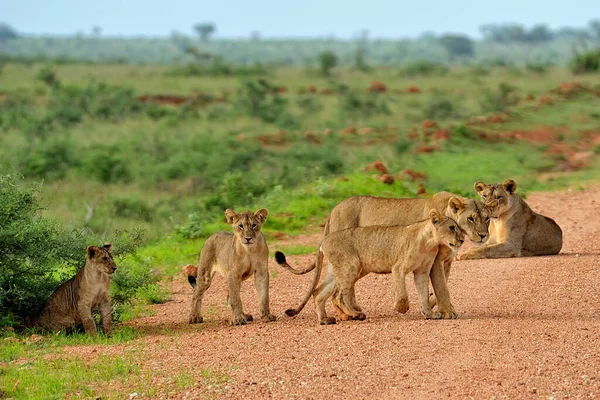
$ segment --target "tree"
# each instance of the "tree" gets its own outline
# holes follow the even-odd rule
[[[211,35],[213,35],[216,31],[216,27],[214,23],[210,22],[205,22],[207,23],[199,23],[195,24],[193,28],[197,33],[202,41],[208,41]]]
[[[451,59],[457,57],[469,57],[473,56],[473,41],[468,37],[463,35],[455,34],[445,34],[439,38],[439,42],[441,46],[445,48],[448,54]]]
[[[0,23],[0,41],[18,38],[18,34],[16,30],[9,25],[4,23]]]
[[[337,65],[337,58],[336,54],[331,51],[327,50],[320,53],[318,57],[320,67],[321,71],[324,75],[329,75],[331,69]]]
[[[588,23],[590,34],[590,35],[594,41],[600,42],[600,19],[596,19],[592,20]]]
[[[97,37],[101,35],[102,33],[102,28],[100,26],[96,25],[95,24],[92,28],[92,34]]]
[[[539,43],[549,41],[554,38],[554,34],[547,25],[541,24],[537,24],[530,29],[527,35],[529,41],[535,43]]]

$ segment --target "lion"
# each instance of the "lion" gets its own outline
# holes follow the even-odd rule
[[[329,233],[351,228],[376,225],[408,225],[428,218],[428,214],[431,209],[443,210],[442,214],[455,220],[472,242],[479,244],[484,243],[488,237],[488,228],[490,221],[490,214],[482,202],[458,196],[452,193],[443,191],[427,199],[386,198],[370,196],[356,196],[345,199],[336,205],[332,210],[325,225],[323,237],[326,237]],[[435,262],[444,264],[445,279],[448,279],[455,254],[445,250],[440,252]],[[277,252],[275,257],[278,264],[294,274],[304,274],[314,269],[315,264],[303,271],[296,270],[286,262],[283,253]],[[432,295],[430,303],[435,304],[436,298]]]
[[[486,184],[482,182],[475,182],[474,188],[490,211],[493,219],[490,225],[490,237],[487,243],[482,247],[473,249],[458,256],[460,260],[487,258],[496,258],[530,256],[554,255],[559,253],[562,247],[562,230],[553,219],[534,212],[520,196],[516,194],[517,184],[514,180],[508,179],[502,184]]]
[[[300,312],[313,294],[319,325],[336,324],[336,318],[326,316],[325,301],[333,295],[332,303],[340,320],[364,320],[366,316],[356,302],[354,291],[355,282],[370,273],[386,274],[391,273],[393,277],[395,292],[394,310],[405,314],[409,308],[408,296],[405,284],[405,275],[413,271],[422,313],[427,319],[456,318],[456,314],[452,306],[443,270],[443,264],[433,264],[441,247],[447,248],[452,252],[456,252],[464,241],[464,233],[453,219],[441,215],[436,209],[432,209],[428,219],[406,226],[373,226],[348,229],[331,233],[323,239],[316,256],[316,273],[312,288],[298,308],[285,311],[289,315],[294,315]],[[438,270],[431,275],[433,286],[438,299],[438,310],[433,313],[429,300],[428,286],[432,267]],[[319,273],[325,256],[328,261],[327,275],[323,283],[315,289],[318,283]]]
[[[239,214],[228,208],[225,212],[226,219],[233,229],[233,233],[227,232],[218,232],[210,236],[206,241],[202,249],[197,270],[195,277],[190,275],[188,279],[194,290],[189,323],[200,323],[204,321],[201,315],[202,297],[209,287],[216,272],[218,272],[226,279],[228,288],[228,296],[227,300],[233,315],[230,325],[243,325],[253,320],[252,315],[244,313],[240,296],[241,282],[254,274],[254,280],[259,300],[259,310],[262,320],[266,322],[275,321],[276,317],[270,313],[269,304],[268,248],[264,237],[260,230],[262,225],[267,220],[268,212],[265,208],[254,212],[246,211]]]
[[[102,247],[88,246],[86,252],[86,261],[84,267],[79,270],[75,276],[60,286],[46,301],[37,317],[32,320],[33,325],[52,331],[66,330],[82,323],[86,333],[94,336],[97,332],[96,325],[92,317],[92,312],[97,306],[101,316],[103,332],[108,333],[112,330],[111,309],[109,294],[110,277],[117,269],[111,253],[112,245],[108,243]]]

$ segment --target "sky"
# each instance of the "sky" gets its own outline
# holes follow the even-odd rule
[[[21,33],[36,34],[69,35],[77,33],[91,33],[93,26],[101,27],[103,36],[166,36],[175,31],[192,35],[192,26],[199,22],[212,22],[217,25],[216,37],[248,37],[254,30],[264,37],[323,37],[354,38],[367,29],[371,37],[394,38],[419,36],[422,32],[445,33],[463,33],[476,38],[480,36],[479,26],[489,23],[516,22],[528,26],[543,22],[554,29],[565,26],[584,27],[592,18],[600,18],[600,0],[502,0],[498,1],[482,0],[409,0],[362,0],[304,0],[300,1],[278,0],[215,0],[211,1],[153,0],[0,0],[0,22],[7,23]]]

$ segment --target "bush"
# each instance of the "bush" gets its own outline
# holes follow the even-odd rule
[[[516,93],[517,88],[511,85],[504,83],[500,83],[496,91],[487,91],[483,93],[479,100],[479,102],[483,112],[502,111],[518,102],[520,98],[517,92]]]
[[[416,76],[421,75],[425,76],[438,75],[444,75],[449,72],[449,68],[445,64],[428,61],[424,60],[419,60],[406,65],[401,71],[402,75],[412,76]]]
[[[600,50],[594,50],[577,54],[573,57],[569,64],[571,69],[574,74],[577,74],[593,72],[600,72]]]
[[[210,63],[203,63],[193,62],[171,68],[165,73],[170,76],[181,76],[185,77],[204,76],[239,76],[243,77],[258,76],[264,76],[269,75],[269,71],[262,63],[256,63],[250,66],[229,64],[219,57],[214,57]]]
[[[261,79],[254,81],[248,81],[244,83],[239,91],[239,99],[236,105],[251,116],[259,118],[263,121],[271,123],[275,122],[283,116],[287,109],[287,100],[278,94],[278,88],[265,79]]]
[[[87,157],[83,162],[83,171],[88,175],[104,183],[109,183],[130,180],[131,174],[129,167],[130,161],[127,156],[123,155],[119,147],[114,145],[97,145],[92,148],[87,150],[85,153]]]
[[[65,281],[74,275],[75,271],[84,264],[86,243],[84,237],[73,232],[65,230],[56,222],[40,216],[40,208],[34,190],[21,187],[12,175],[0,175],[0,315],[6,316],[0,320],[0,324],[9,325],[16,324],[24,317],[36,314],[48,296]]]
[[[40,69],[36,75],[36,79],[37,79],[47,84],[48,86],[56,88],[59,87],[60,83],[56,75],[55,70],[49,65],[47,65]]]
[[[21,170],[22,174],[29,178],[63,178],[68,170],[73,167],[78,166],[80,161],[74,143],[69,136],[57,137],[52,136],[47,139],[42,140],[30,150],[22,157]]]
[[[442,120],[454,117],[460,117],[460,115],[455,108],[454,103],[448,98],[435,95],[430,101],[424,108],[423,113],[425,119]]]
[[[153,211],[152,207],[147,204],[143,199],[132,197],[120,197],[112,200],[113,207],[115,216],[126,218],[140,218],[147,222],[152,221]]]
[[[375,93],[361,94],[355,91],[348,91],[342,98],[341,109],[342,113],[348,115],[353,119],[364,117],[369,117],[375,115],[387,115],[391,113],[383,96]]]
[[[329,75],[331,69],[337,65],[337,58],[336,54],[331,51],[327,50],[320,53],[318,56],[319,67],[322,74],[325,75]]]

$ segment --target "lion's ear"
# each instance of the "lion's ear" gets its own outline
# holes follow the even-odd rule
[[[429,213],[429,216],[433,225],[437,225],[441,222],[442,218],[441,214],[439,213],[437,209],[431,209]]]
[[[105,243],[103,247],[103,249],[107,250],[109,252],[113,251],[112,250],[112,244],[110,243]]]
[[[226,219],[228,224],[233,224],[234,220],[238,217],[238,215],[234,210],[230,209],[226,209],[225,212]]]
[[[474,184],[474,189],[479,195],[487,186],[486,184],[480,181],[479,181]]]
[[[508,193],[510,194],[514,194],[516,190],[517,187],[517,183],[513,180],[511,179],[507,179],[509,180],[504,181],[503,186]]]
[[[101,251],[100,250],[98,247],[94,246],[88,246],[86,250],[88,258],[91,259],[97,254]]]
[[[464,209],[464,206],[460,199],[459,200],[457,197],[453,197],[449,199],[448,204],[451,210],[454,214],[457,214]]]
[[[263,223],[266,221],[268,214],[268,210],[263,208],[259,210],[253,215],[262,223]]]

